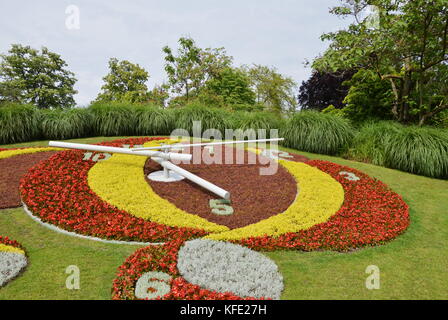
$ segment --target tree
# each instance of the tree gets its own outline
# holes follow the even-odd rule
[[[8,53],[0,55],[1,60],[0,65],[0,101],[8,101],[33,104],[40,108],[68,108],[75,105],[75,100],[72,96],[78,92],[73,88],[76,81],[74,74],[66,69],[67,64],[59,55],[50,51],[43,46],[40,51],[33,49],[29,46],[24,46],[14,43]]]
[[[192,95],[198,95],[200,91],[204,86],[207,81],[213,78],[217,75],[224,69],[231,66],[232,61],[232,57],[226,55],[224,48],[218,48],[214,49],[208,48],[204,50],[198,47],[193,39],[183,37],[179,39],[179,48],[176,56],[174,55],[172,49],[167,46],[162,49],[165,54],[165,69],[173,92],[185,95],[187,102]]]
[[[96,101],[110,101],[129,102],[133,103],[146,101],[150,98],[146,84],[149,78],[149,73],[137,64],[134,64],[126,60],[120,61],[114,57],[109,60],[109,72],[103,79],[105,83],[101,88],[102,92],[97,96]]]
[[[169,87],[166,83],[161,85],[156,85],[148,94],[149,102],[153,103],[154,104],[163,108],[166,107],[166,104],[169,97]]]
[[[388,83],[384,81],[374,72],[370,70],[365,70],[361,69],[352,78],[344,83],[348,87],[350,88],[343,102],[345,105],[342,110],[344,116],[354,121],[361,122],[369,119],[384,120],[389,120],[393,119],[390,107],[393,100],[393,93]]]
[[[325,72],[313,71],[312,75],[307,81],[303,81],[299,89],[298,101],[303,109],[315,109],[321,111],[332,104],[337,109],[342,109],[344,105],[343,101],[347,94],[349,87],[343,84],[344,82],[351,79],[354,73],[353,71]]]
[[[426,120],[448,108],[448,99],[447,94],[441,97],[439,88],[435,84],[445,77],[442,72],[448,60],[448,6],[446,0],[348,0],[343,2],[343,6],[333,8],[331,12],[342,17],[351,16],[355,17],[355,22],[345,30],[322,35],[322,39],[331,41],[329,48],[323,55],[314,61],[313,68],[322,71],[331,71],[344,70],[352,68],[359,69],[364,68],[376,72],[381,79],[388,82],[393,94],[393,102],[391,106],[391,111],[395,118],[404,124],[415,120],[424,125]],[[376,27],[369,24],[367,19],[359,19],[360,11],[370,5],[376,5],[379,22]]]
[[[256,96],[256,102],[264,104],[267,109],[276,112],[283,112],[281,111],[291,112],[295,111],[297,107],[297,100],[295,96],[297,85],[291,78],[282,75],[274,68],[259,65],[255,65],[251,67],[244,66],[243,68],[251,81],[251,86],[255,92]]]
[[[226,68],[206,83],[207,89],[213,94],[222,97],[223,101],[226,105],[255,105],[255,94],[250,87],[250,80],[245,73],[240,70],[231,68]]]

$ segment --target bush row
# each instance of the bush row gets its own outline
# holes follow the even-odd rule
[[[40,110],[28,105],[9,105],[0,107],[0,144],[5,144],[29,141],[40,139],[55,139],[59,140],[95,136],[133,136],[170,135],[174,129],[184,129],[193,134],[193,121],[201,121],[202,132],[211,128],[220,130],[224,137],[224,129],[280,129],[280,136],[285,137],[284,146],[308,152],[331,155],[338,155],[425,176],[440,178],[448,178],[448,131],[442,129],[411,127],[405,127],[393,122],[377,122],[367,123],[356,130],[346,119],[329,114],[310,112],[298,112],[288,119],[266,112],[230,112],[220,109],[215,109],[193,104],[179,109],[162,109],[149,105],[133,105],[118,103],[96,104],[84,109],[54,110]]]

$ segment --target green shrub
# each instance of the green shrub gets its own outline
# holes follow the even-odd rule
[[[57,139],[57,140],[78,138],[92,136],[92,131],[93,117],[88,109],[76,108],[78,109],[67,109],[43,110],[40,124],[42,136],[46,139]]]
[[[39,123],[40,113],[37,108],[31,105],[25,105],[10,103],[0,106],[0,144],[6,144],[29,141],[36,139],[40,136]]]
[[[293,148],[304,151],[323,154],[334,155],[343,151],[349,144],[352,140],[354,134],[353,129],[347,119],[336,116],[320,113],[313,111],[303,111],[295,114],[287,121],[280,135],[285,138],[284,145]]]
[[[420,175],[437,178],[448,178],[448,135],[446,131],[438,129],[425,127],[405,127],[388,140],[385,149],[385,165],[388,167]]]
[[[389,121],[383,121],[379,122],[367,122],[361,127],[355,136],[352,144],[347,155],[350,158],[360,161],[374,163],[372,164],[383,166],[385,165],[385,147],[394,136],[404,128],[401,125],[395,122]]]

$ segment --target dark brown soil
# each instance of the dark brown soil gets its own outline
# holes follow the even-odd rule
[[[234,210],[233,215],[225,216],[217,215],[211,212],[209,200],[220,198],[188,180],[169,183],[151,181],[147,179],[148,183],[158,195],[174,204],[179,208],[192,214],[200,216],[212,222],[226,226],[232,229],[252,224],[283,212],[290,206],[295,199],[298,191],[295,179],[280,164],[274,175],[260,175],[260,169],[268,167],[267,158],[263,157],[255,164],[248,164],[248,152],[228,147],[214,149],[214,156],[218,158],[225,152],[233,151],[235,160],[237,152],[245,160],[243,164],[180,164],[179,166],[215,184],[231,193],[231,205]],[[162,169],[160,165],[149,159],[144,168],[145,175]],[[296,160],[309,160],[304,157]],[[202,154],[209,154],[206,150]],[[190,153],[195,154],[191,149]]]
[[[28,170],[30,168],[39,162],[48,158],[57,152],[39,152],[37,153],[19,155],[4,159],[0,159],[0,209],[17,207],[21,206],[21,201],[19,191],[20,179]]]

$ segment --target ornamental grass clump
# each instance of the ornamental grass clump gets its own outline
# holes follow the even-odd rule
[[[244,131],[252,129],[256,131],[260,129],[266,130],[266,138],[270,138],[270,130],[279,129],[283,126],[284,122],[280,115],[268,112],[236,112],[229,116],[230,124],[231,128],[236,129],[240,129]]]
[[[0,144],[6,144],[29,141],[33,140],[39,137],[40,134],[39,129],[39,118],[40,113],[38,109],[31,105],[11,104],[8,104],[0,106]]]
[[[393,136],[387,143],[385,147],[385,166],[396,169],[420,175],[436,178],[448,178],[448,134],[442,130],[424,127],[415,127],[413,126],[404,128]]]
[[[59,139],[57,140],[78,138],[92,136],[93,117],[88,109],[76,108],[78,109],[66,109],[46,110],[42,111],[42,117],[40,122],[42,135],[46,139]]]
[[[304,151],[322,154],[335,155],[341,153],[351,142],[355,133],[348,120],[341,117],[331,115],[312,111],[303,111],[295,114],[287,121],[280,135],[285,138],[284,146],[293,148]]]
[[[207,107],[196,103],[192,103],[182,108],[174,109],[175,124],[176,128],[183,129],[187,130],[190,134],[194,134],[193,129],[193,125],[195,121],[201,121],[201,134],[208,129],[215,129],[224,134],[226,128],[229,128],[229,123],[228,118],[225,111],[219,109]]]
[[[174,114],[172,110],[167,109],[163,109],[159,107],[153,106],[140,106],[135,108],[136,130],[136,135],[170,135],[172,131],[175,127]]]
[[[403,126],[395,122],[389,121],[381,121],[379,122],[368,122],[361,127],[355,136],[352,144],[347,154],[347,157],[358,161],[369,162],[376,165],[384,166],[385,162],[385,147],[394,139],[395,135],[403,130]]]
[[[89,109],[92,113],[94,117],[94,131],[96,135],[107,136],[115,136],[136,135],[136,109],[134,105],[126,103],[112,102],[99,102],[90,106]]]

